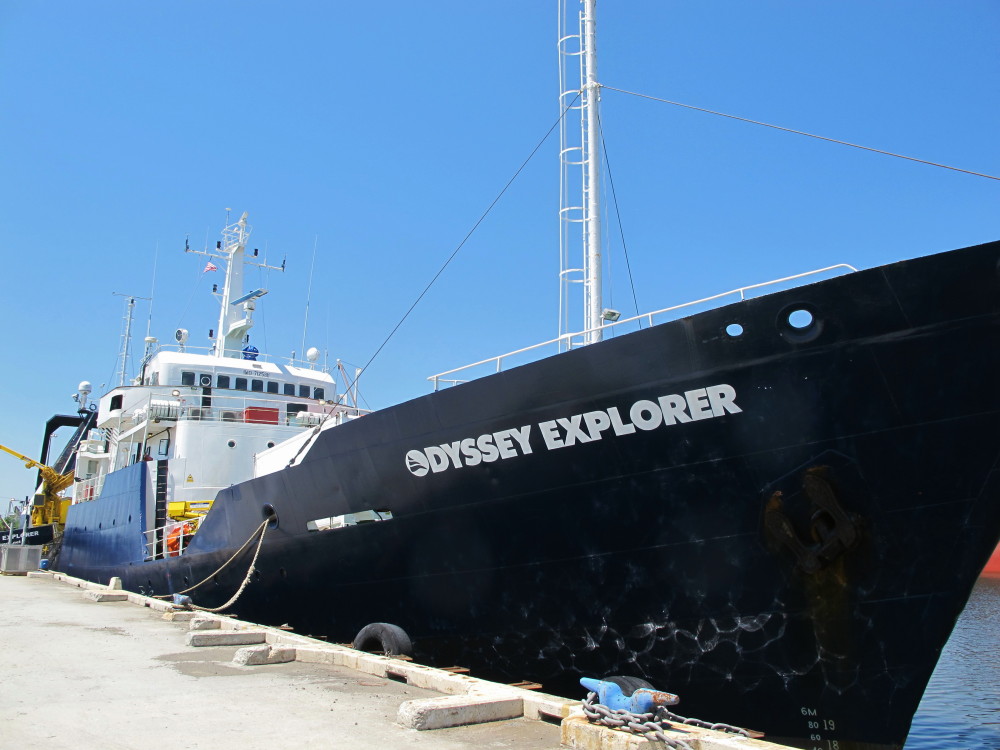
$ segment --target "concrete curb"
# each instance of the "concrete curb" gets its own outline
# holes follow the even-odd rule
[[[263,631],[199,631],[189,632],[186,639],[187,645],[195,647],[218,646],[242,646],[265,643],[268,637]]]
[[[523,716],[523,703],[519,698],[506,696],[498,691],[498,695],[475,694],[409,701],[403,703],[398,710],[397,723],[418,730],[429,730],[518,718]]]
[[[242,648],[237,651],[233,658],[233,664],[240,666],[253,666],[286,663],[296,661],[296,649],[292,648],[270,646],[266,645]]]
[[[659,745],[657,741],[649,740],[642,736],[590,723],[579,709],[561,723],[561,743],[567,747],[590,750],[646,750],[652,745]],[[701,728],[686,726],[682,729],[664,732],[666,736],[676,740],[682,740],[696,750],[790,750],[787,746]]]

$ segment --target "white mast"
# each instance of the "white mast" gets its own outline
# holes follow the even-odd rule
[[[247,331],[253,326],[251,314],[254,308],[253,299],[241,306],[230,303],[243,296],[243,278],[245,246],[251,230],[247,224],[248,212],[244,212],[237,223],[227,226],[223,231],[222,252],[227,258],[227,268],[222,296],[220,314],[214,350],[215,357],[240,357]]]
[[[560,65],[560,107],[565,108],[579,96],[579,102],[570,109],[580,112],[579,132],[568,126],[570,118],[564,116],[560,129],[561,136],[560,271],[560,335],[569,333],[574,327],[570,320],[571,301],[581,297],[572,288],[572,284],[582,284],[583,330],[587,331],[583,343],[594,343],[602,339],[603,308],[601,254],[600,183],[599,86],[597,78],[596,33],[596,0],[579,0],[583,9],[577,14],[575,33],[571,33],[568,4],[575,0],[561,0],[559,41]],[[574,267],[569,259],[572,247],[582,247],[582,267]],[[580,205],[575,205],[576,195],[580,196]]]
[[[247,333],[253,325],[252,315],[256,305],[256,300],[267,293],[267,289],[257,289],[247,293],[243,293],[243,280],[244,266],[248,264],[273,270],[285,271],[284,261],[280,267],[249,261],[245,257],[246,244],[252,230],[247,222],[248,213],[244,212],[238,221],[225,227],[222,232],[223,240],[217,244],[216,252],[191,250],[186,242],[185,251],[219,259],[226,264],[224,286],[221,296],[220,315],[212,354],[217,357],[242,358]],[[254,250],[255,259],[258,253]]]

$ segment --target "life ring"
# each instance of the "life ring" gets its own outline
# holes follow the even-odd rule
[[[186,547],[195,530],[193,524],[185,523],[172,529],[168,535],[166,543],[167,555],[172,557],[179,555],[182,548],[181,544],[183,535],[183,545]]]

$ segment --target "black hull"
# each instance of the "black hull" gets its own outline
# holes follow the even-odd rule
[[[427,662],[470,666],[481,677],[540,680],[549,691],[579,696],[578,676],[637,675],[681,695],[683,712],[763,730],[773,741],[844,749],[901,747],[926,683],[978,574],[1000,537],[1000,277],[1000,242],[872,270],[734,305],[624,336],[407,402],[321,434],[300,465],[224,490],[184,557],[147,563],[121,553],[125,524],[94,526],[101,499],[82,524],[71,515],[59,566],[71,574],[98,581],[121,575],[127,588],[160,594],[180,590],[212,573],[261,524],[265,504],[277,511],[277,526],[267,532],[254,580],[233,608],[241,617],[346,642],[367,622],[390,621],[407,629]],[[435,471],[407,470],[406,453],[524,426],[530,453],[514,438],[506,440],[510,458]],[[554,448],[543,439],[544,423],[590,413],[600,439]],[[216,606],[231,597],[249,566],[249,553],[193,595],[202,606]],[[393,520],[328,531],[306,532],[308,520],[372,509],[391,508]],[[656,425],[652,410],[629,420],[630,407],[645,399],[665,409],[688,391],[686,422]],[[795,308],[812,312],[813,326],[797,331],[785,322]],[[744,327],[739,338],[724,333],[731,322]]]

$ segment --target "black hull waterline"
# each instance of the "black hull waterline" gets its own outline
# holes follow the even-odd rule
[[[407,402],[320,433],[298,465],[223,490],[183,557],[143,562],[140,518],[120,496],[72,506],[59,561],[61,571],[100,582],[119,575],[127,588],[157,594],[179,591],[211,574],[257,530],[270,506],[277,520],[267,532],[252,581],[233,608],[239,616],[345,642],[370,621],[403,626],[426,662],[468,665],[481,677],[539,680],[550,691],[579,696],[578,676],[635,675],[682,696],[681,712],[764,730],[772,741],[839,749],[901,746],[927,681],[978,574],[1000,537],[1000,279],[998,242],[839,277],[635,332]],[[232,597],[250,565],[253,548],[191,596],[201,606],[217,606]],[[373,509],[391,509],[392,520],[321,531],[307,531],[308,521]],[[799,329],[787,321],[795,309],[810,312],[813,322]],[[140,476],[156,463],[123,469]]]

